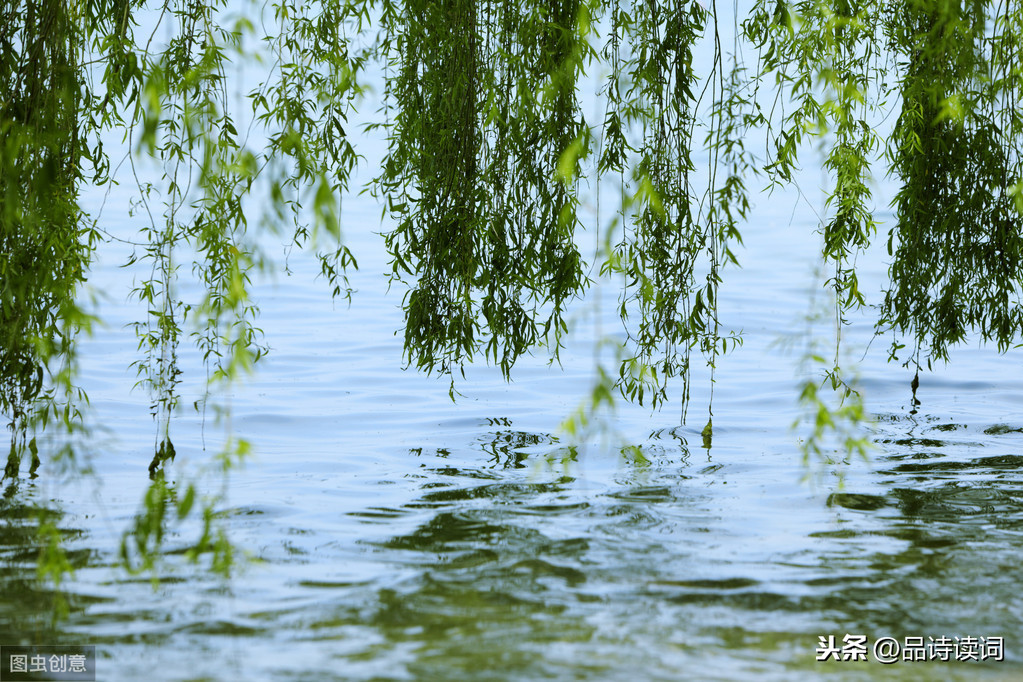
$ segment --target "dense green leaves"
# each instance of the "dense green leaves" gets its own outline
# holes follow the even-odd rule
[[[79,286],[85,279],[95,235],[82,224],[77,199],[83,166],[90,155],[78,122],[81,100],[82,73],[79,64],[82,37],[76,25],[77,19],[63,3],[10,1],[0,4],[0,21],[5,27],[0,46],[0,413],[8,417],[13,440],[3,476],[16,476],[26,445],[26,432],[38,412],[57,409],[59,380],[82,316],[76,305]],[[34,470],[38,463],[34,438],[31,449]]]
[[[405,3],[403,14],[387,27],[398,39],[382,52],[395,76],[388,80],[388,100],[395,114],[388,127],[390,149],[377,183],[397,224],[386,240],[393,259],[393,279],[407,279],[405,349],[409,361],[424,369],[450,373],[482,351],[508,375],[517,358],[543,341],[558,351],[566,303],[581,292],[584,280],[576,239],[578,201],[575,184],[576,169],[588,141],[588,130],[579,112],[577,84],[587,52],[584,18],[587,8],[575,0],[566,0],[523,8],[521,3],[417,0]]]
[[[893,171],[903,183],[896,199],[898,222],[888,242],[892,256],[891,285],[884,302],[881,321],[913,336],[917,362],[921,351],[934,358],[947,360],[950,347],[964,341],[971,329],[1006,351],[1023,333],[1023,309],[1020,298],[1023,275],[1023,220],[1010,192],[1023,176],[1020,115],[1018,109],[1020,51],[1019,42],[1020,11],[1012,3],[1000,8],[992,23],[987,2],[924,2],[909,0],[900,4],[900,21],[889,24],[887,34],[904,70],[901,81],[902,109],[889,148]]]

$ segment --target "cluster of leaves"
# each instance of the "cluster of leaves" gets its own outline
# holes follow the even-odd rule
[[[617,175],[622,186],[631,190],[623,196],[621,236],[603,265],[603,272],[620,274],[625,282],[619,312],[626,329],[629,353],[620,366],[617,387],[628,398],[642,404],[647,397],[655,408],[668,399],[668,380],[682,377],[681,412],[684,421],[688,402],[691,351],[700,350],[713,370],[716,357],[741,341],[737,334],[720,335],[716,304],[723,265],[738,262],[731,245],[742,242],[737,223],[749,210],[744,177],[750,163],[741,141],[752,122],[738,64],[729,65],[718,29],[718,15],[711,15],[715,54],[708,73],[698,74],[694,68],[694,45],[707,32],[708,13],[698,2],[640,3],[625,8],[615,1],[611,9],[609,39],[604,51],[612,72],[604,91],[608,103],[597,173]],[[702,174],[696,172],[700,130],[706,132],[702,147],[708,155]],[[704,436],[709,439],[712,427],[709,419]],[[638,130],[635,143],[628,136]]]
[[[800,400],[806,414],[796,423],[809,422],[810,430],[801,441],[805,461],[823,457],[828,436],[837,436],[841,453],[864,452],[866,441],[862,431],[867,420],[862,398],[841,362],[841,339],[848,312],[863,307],[867,301],[860,288],[855,266],[856,256],[869,246],[877,230],[869,183],[878,145],[877,122],[884,118],[886,78],[891,67],[890,53],[882,48],[881,26],[893,20],[885,2],[850,2],[846,0],[806,0],[802,2],[758,2],[742,26],[745,37],[758,48],[760,81],[775,80],[769,109],[759,118],[767,133],[764,170],[773,186],[792,184],[799,169],[799,156],[810,142],[817,142],[824,157],[823,166],[833,184],[825,192],[825,213],[820,216],[821,256],[829,271],[824,281],[832,302],[833,346],[830,354],[821,348],[812,327],[824,317],[812,302],[802,364]]]
[[[379,48],[389,70],[386,97],[395,114],[386,125],[390,150],[376,182],[397,225],[386,237],[395,279],[411,279],[405,301],[405,350],[408,361],[425,370],[449,374],[481,351],[508,375],[517,358],[543,341],[557,351],[565,325],[562,318],[568,301],[580,292],[585,280],[575,239],[579,201],[573,182],[588,130],[578,110],[577,82],[588,54],[588,6],[578,0],[566,0],[525,7],[513,1],[408,0],[399,8],[384,2],[382,23],[388,37]]]
[[[812,1],[796,3],[759,3],[744,25],[745,36],[761,49],[761,77],[773,77],[777,85],[771,111],[764,120],[768,127],[768,159],[764,168],[774,183],[792,182],[801,149],[807,142],[818,139],[825,148],[824,168],[830,172],[834,184],[825,200],[831,214],[822,218],[823,258],[834,266],[828,283],[834,289],[841,312],[865,304],[854,266],[856,253],[868,247],[876,230],[868,184],[871,174],[871,163],[877,146],[876,115],[884,106],[882,84],[889,65],[889,53],[879,49],[879,26],[891,16],[884,2]]]
[[[947,360],[949,348],[964,341],[972,329],[1005,352],[1023,333],[1023,308],[1020,297],[1023,280],[1023,216],[1016,208],[1012,190],[1023,177],[1023,118],[1017,106],[1021,83],[1023,10],[1015,3],[1000,3],[994,12],[987,2],[905,0],[897,4],[899,19],[885,25],[891,51],[900,61],[902,108],[888,149],[893,171],[902,182],[896,201],[898,223],[890,234],[891,284],[882,306],[881,323],[913,337],[915,362],[926,352],[928,366],[933,359]]]
[[[894,202],[896,222],[889,231],[890,283],[878,313],[877,332],[894,331],[891,358],[912,343],[909,365],[948,359],[948,351],[973,331],[1005,352],[1023,332],[1023,311],[1019,296],[1023,279],[1023,214],[1015,196],[1023,174],[1020,146],[1023,121],[1015,105],[1020,81],[1020,9],[1012,3],[991,3],[978,0],[905,0],[869,2],[807,0],[803,2],[761,2],[743,25],[747,36],[760,47],[763,74],[774,73],[778,96],[767,119],[770,150],[765,169],[776,182],[791,182],[801,144],[818,138],[826,150],[824,166],[835,182],[827,199],[828,215],[822,218],[823,258],[833,264],[835,343],[833,359],[826,364],[818,349],[806,356],[824,370],[824,381],[804,383],[802,398],[814,428],[803,449],[820,454],[818,444],[825,432],[863,421],[861,397],[846,379],[838,354],[846,311],[865,305],[855,271],[856,254],[868,246],[876,231],[868,183],[879,145],[877,128],[892,113],[889,101],[902,109],[885,149],[886,170],[901,183]],[[862,451],[863,440],[850,436],[843,445],[847,451]],[[821,391],[834,392],[836,409]]]
[[[163,468],[176,454],[169,424],[179,405],[182,342],[189,334],[206,368],[206,392],[194,405],[202,411],[210,399],[229,401],[231,384],[248,371],[264,352],[254,323],[258,309],[248,295],[252,270],[266,261],[250,223],[288,235],[295,245],[317,248],[324,273],[337,295],[347,291],[345,269],[356,264],[340,237],[340,197],[357,158],[341,124],[360,90],[354,75],[359,61],[349,58],[343,23],[352,17],[347,4],[328,0],[313,7],[283,0],[269,8],[251,6],[249,11],[267,31],[258,34],[250,17],[228,22],[225,2],[179,0],[154,8],[126,0],[99,1],[67,7],[59,3],[13,0],[0,4],[0,19],[15,29],[0,36],[0,195],[0,408],[15,433],[5,475],[16,477],[21,454],[29,450],[37,467],[40,444],[25,435],[47,429],[56,417],[73,427],[80,414],[69,396],[85,397],[73,387],[74,333],[90,320],[76,305],[96,241],[125,238],[104,231],[100,216],[84,216],[77,201],[87,175],[97,186],[119,179],[99,140],[109,132],[122,132],[128,151],[126,158],[139,189],[131,212],[137,227],[131,263],[147,264],[149,273],[134,289],[147,313],[135,326],[139,340],[138,385],[149,392],[157,426],[149,489],[123,556],[129,565],[152,567],[161,550],[166,503],[174,488],[164,480]],[[214,569],[228,571],[231,553],[217,507],[225,504],[227,474],[246,455],[248,444],[232,436],[226,421],[227,437],[212,472],[223,477],[221,492],[177,508],[182,517],[200,507],[204,531],[194,554],[212,553]],[[264,81],[250,94],[251,109],[238,111],[228,88],[242,65],[260,63],[269,55]],[[40,542],[49,548],[56,532],[50,525]],[[212,402],[216,414],[230,415],[230,405]],[[199,299],[184,300],[181,289],[200,290]],[[59,573],[59,562],[46,560]]]
[[[698,3],[637,4],[628,11],[617,5],[612,10],[612,43],[609,50],[613,61],[611,80],[605,90],[609,102],[600,168],[623,177],[631,169],[636,193],[626,202],[632,215],[604,270],[622,275],[626,283],[619,310],[623,321],[638,312],[639,323],[626,325],[640,366],[649,369],[650,382],[632,369],[620,373],[625,394],[643,403],[647,386],[654,387],[652,401],[655,407],[665,398],[666,379],[689,373],[689,353],[712,322],[717,281],[711,279],[702,291],[696,285],[696,263],[708,244],[708,234],[695,213],[693,180],[694,167],[692,138],[695,119],[697,77],[693,69],[692,47],[704,28],[705,15]],[[638,125],[641,138],[632,146],[627,134]],[[619,34],[632,49],[622,56]],[[633,77],[624,92],[620,83],[628,74]]]
[[[31,454],[33,473],[39,464],[37,439],[27,437],[34,422],[62,424],[72,430],[80,415],[70,393],[70,354],[77,331],[89,319],[76,304],[79,285],[85,280],[96,234],[82,225],[77,201],[78,183],[92,153],[79,129],[81,70],[79,63],[81,36],[76,29],[77,17],[61,3],[8,0],[0,4],[0,20],[6,28],[0,38],[0,413],[7,416],[12,439],[3,477],[16,477],[26,450]]]
[[[267,8],[249,8],[267,32],[257,34],[253,20],[243,16],[230,24],[225,3],[184,0],[166,5],[142,39],[128,7],[115,37],[107,30],[95,44],[109,66],[100,84],[107,89],[96,118],[127,132],[134,167],[158,171],[160,183],[140,183],[140,199],[134,215],[141,219],[136,258],[151,262],[150,276],[135,289],[150,314],[136,325],[142,355],[136,363],[141,385],[151,393],[157,428],[156,452],[150,465],[151,483],[134,528],[127,532],[122,554],[127,564],[151,568],[161,549],[166,503],[174,490],[164,479],[164,466],[176,456],[169,426],[178,404],[179,348],[183,331],[188,330],[207,372],[205,395],[193,404],[202,411],[216,397],[225,402],[211,404],[228,431],[215,468],[223,478],[221,493],[202,497],[203,533],[193,555],[211,551],[214,570],[227,572],[232,553],[215,507],[226,502],[228,472],[246,455],[248,445],[231,434],[229,390],[265,352],[255,320],[259,309],[248,295],[253,269],[270,264],[258,241],[260,231],[286,235],[295,246],[317,248],[323,272],[337,295],[348,291],[345,271],[356,262],[340,238],[340,197],[358,158],[341,125],[359,91],[355,76],[360,64],[349,58],[343,27],[350,16],[345,4],[329,1],[314,7],[284,0]],[[228,84],[240,76],[231,62],[256,63],[268,57],[271,62],[258,86],[248,94],[251,110],[235,110]],[[202,298],[188,302],[179,297],[180,262],[190,260],[191,285],[198,284]],[[152,48],[156,29],[172,22],[172,38],[165,44]],[[128,77],[118,78],[120,57],[131,67]],[[182,518],[192,510],[192,503],[177,508]],[[336,246],[321,251],[324,238]]]
[[[615,386],[630,399],[658,405],[666,399],[669,379],[684,379],[683,406],[687,400],[690,351],[700,349],[711,362],[739,338],[720,336],[716,312],[721,266],[736,259],[729,245],[741,239],[736,225],[748,208],[743,177],[750,162],[741,145],[749,123],[740,90],[744,85],[738,68],[725,77],[726,59],[719,46],[713,68],[710,121],[697,121],[699,76],[693,68],[693,47],[705,29],[708,13],[696,2],[638,3],[565,1],[527,9],[506,1],[419,1],[380,4],[383,35],[378,52],[388,68],[385,97],[389,151],[375,185],[398,226],[386,236],[395,279],[407,282],[405,344],[406,360],[424,370],[452,373],[481,353],[508,374],[518,357],[544,343],[558,356],[565,305],[588,285],[578,247],[580,228],[580,178],[589,176],[597,187],[606,176],[618,180],[625,191],[615,224],[622,228],[601,264],[602,274],[619,273],[625,281],[620,307],[628,341]],[[608,64],[611,72],[601,92],[606,104],[603,125],[589,126],[580,109],[582,78],[588,66]],[[709,183],[695,183],[694,134],[700,124],[708,129],[706,147],[715,169]],[[717,167],[725,168],[726,180],[718,183]]]

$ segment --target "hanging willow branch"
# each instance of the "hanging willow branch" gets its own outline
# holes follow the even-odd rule
[[[390,150],[378,181],[398,226],[386,237],[395,279],[409,278],[411,289],[406,296],[405,352],[409,361],[428,371],[452,372],[482,351],[508,375],[517,358],[542,341],[557,349],[565,326],[562,320],[567,302],[580,292],[583,280],[581,259],[574,239],[578,202],[571,180],[588,131],[578,109],[575,86],[588,47],[579,35],[580,2],[569,0],[527,8],[511,1],[416,0],[406,3],[396,31],[402,39],[387,53],[395,73],[389,92],[396,115],[389,130]]]
[[[75,301],[92,255],[94,233],[84,225],[77,201],[83,166],[91,153],[80,132],[82,36],[73,9],[58,1],[6,0],[0,4],[0,22],[4,27],[0,40],[0,413],[8,416],[12,437],[4,477],[16,477],[26,445],[32,453],[32,472],[39,464],[35,439],[25,442],[31,425],[45,426],[51,419],[70,428],[78,413],[71,403],[59,406],[55,382],[70,392],[70,376],[65,373],[71,363],[75,331],[84,318]]]
[[[645,373],[630,371],[637,361],[653,373],[657,389],[652,397],[654,407],[665,397],[666,379],[689,373],[690,352],[709,325],[705,293],[696,291],[695,265],[707,244],[707,233],[693,212],[695,197],[690,178],[694,165],[691,153],[696,81],[692,68],[692,46],[703,28],[704,14],[697,3],[639,3],[621,27],[633,50],[623,68],[635,76],[623,102],[616,104],[623,109],[626,126],[641,126],[642,135],[631,162],[636,189],[632,207],[635,217],[615,250],[612,270],[625,276],[626,288],[620,310],[623,320],[638,312],[639,322],[627,330],[637,355],[622,366],[623,392],[643,402]]]
[[[684,421],[690,393],[691,352],[701,351],[713,374],[717,355],[740,341],[735,334],[722,335],[717,312],[721,270],[727,262],[738,263],[730,244],[741,241],[738,223],[749,209],[744,180],[750,161],[741,140],[752,121],[738,66],[726,64],[715,6],[710,15],[698,2],[640,2],[628,7],[613,4],[609,40],[604,55],[612,64],[610,79],[604,91],[608,104],[603,134],[605,143],[597,172],[618,175],[631,192],[625,199],[622,236],[602,271],[622,274],[625,284],[619,310],[628,338],[617,384],[624,396],[642,403],[647,397],[655,408],[668,398],[669,381],[682,378],[681,410]],[[709,18],[714,39],[714,57],[709,74],[697,74],[693,66],[695,44],[707,33]],[[698,174],[697,150],[706,149],[708,165]],[[710,101],[704,112],[700,104],[708,92]],[[638,140],[631,142],[630,134],[638,129]],[[622,38],[629,48],[623,55]]]
[[[139,3],[111,0],[66,9],[44,1],[8,0],[0,5],[0,19],[17,29],[0,35],[0,139],[4,146],[0,405],[17,434],[8,473],[16,471],[32,403],[46,393],[51,361],[69,348],[77,313],[73,301],[96,234],[83,228],[76,202],[83,167],[108,180],[109,162],[82,142],[84,128],[122,130],[130,140],[133,162],[152,161],[161,177],[138,188],[139,256],[152,266],[136,292],[149,311],[140,324],[140,380],[151,392],[157,422],[154,469],[173,451],[169,425],[177,407],[181,335],[191,333],[213,383],[237,375],[263,353],[248,292],[250,272],[268,260],[257,245],[256,226],[284,233],[291,246],[314,246],[334,295],[349,294],[345,273],[356,259],[341,242],[341,199],[359,157],[347,123],[368,64],[383,66],[387,154],[372,186],[395,222],[386,237],[392,280],[407,284],[404,355],[409,365],[450,375],[482,355],[508,375],[520,356],[546,344],[555,358],[562,345],[567,307],[589,285],[579,247],[585,187],[615,180],[623,197],[611,227],[600,272],[623,277],[619,310],[626,335],[616,385],[629,399],[661,405],[679,382],[684,416],[695,349],[711,367],[740,337],[720,326],[717,303],[749,208],[747,184],[762,172],[771,183],[791,184],[808,145],[822,148],[829,183],[819,227],[839,333],[849,313],[864,306],[855,260],[877,231],[869,181],[880,161],[901,184],[889,246],[893,264],[878,326],[913,338],[914,357],[942,358],[972,330],[1006,350],[1020,338],[1023,266],[1020,83],[1021,7],[978,0],[756,0],[745,19],[693,0],[565,0],[524,6],[507,0],[279,0],[228,23],[226,4],[215,0],[174,0],[148,18],[166,32],[139,32]],[[252,49],[266,59],[265,79],[248,95],[252,112],[231,110],[232,60],[255,63]],[[581,115],[581,83],[608,66],[599,129]],[[900,113],[883,160],[876,130],[891,101]],[[190,277],[203,290],[201,300],[182,300],[178,280]],[[713,42],[711,63],[698,68],[699,42]],[[764,139],[763,158],[755,157],[747,140],[756,133]],[[830,376],[840,384],[837,347]],[[744,53],[756,53],[756,68],[747,67]],[[738,31],[730,51],[721,36]],[[321,249],[323,234],[338,242]]]
[[[1006,351],[1023,333],[1023,221],[1010,192],[1023,178],[1023,128],[1016,103],[1020,85],[1020,9],[1016,3],[1006,3],[998,16],[990,17],[988,3],[971,0],[937,3],[909,0],[897,4],[899,19],[885,24],[892,50],[901,57],[902,110],[889,146],[892,169],[903,184],[896,198],[898,222],[889,239],[891,285],[885,296],[880,323],[911,335],[918,359],[921,349],[931,358],[947,360],[950,347],[965,341],[971,329]]]

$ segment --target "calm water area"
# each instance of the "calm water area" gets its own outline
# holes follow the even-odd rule
[[[0,504],[0,643],[95,644],[100,680],[790,680],[795,679],[1006,680],[1023,679],[1023,378],[1017,356],[975,346],[955,351],[951,364],[920,375],[919,408],[911,405],[911,371],[886,361],[888,340],[870,342],[871,310],[843,331],[849,369],[856,368],[874,422],[870,460],[804,467],[795,430],[800,362],[814,290],[823,302],[816,258],[820,179],[811,173],[802,199],[796,194],[759,195],[739,253],[743,269],[728,268],[722,290],[722,325],[743,332],[743,346],[720,361],[713,395],[714,443],[702,447],[710,373],[697,366],[687,424],[674,403],[657,412],[619,402],[608,433],[570,450],[558,424],[589,396],[594,378],[594,344],[603,335],[618,335],[616,283],[604,282],[576,307],[562,367],[550,367],[542,351],[517,365],[511,384],[486,365],[470,367],[453,403],[445,380],[401,369],[401,287],[388,291],[379,207],[366,197],[345,200],[344,234],[360,262],[351,306],[332,300],[308,256],[290,254],[291,274],[258,279],[253,289],[270,354],[231,397],[233,432],[253,442],[254,456],[230,477],[228,504],[221,509],[233,542],[248,554],[227,581],[185,561],[181,549],[196,541],[197,526],[171,526],[158,584],[118,567],[119,541],[140,507],[156,436],[147,395],[134,390],[137,338],[127,324],[141,315],[128,293],[143,271],[119,268],[129,249],[117,242],[106,247],[91,279],[106,325],[83,345],[81,375],[100,426],[92,461],[99,481],[62,483],[46,476],[7,488]],[[191,408],[203,370],[183,351],[182,408],[171,426],[178,457],[167,478],[179,486],[208,465],[224,430]],[[57,511],[77,571],[66,585],[71,613],[52,626],[50,592],[35,582],[33,507]],[[1004,638],[1003,661],[877,661],[871,647],[878,638]],[[892,215],[881,208],[882,235],[859,263],[869,303],[878,304],[886,266],[884,243]],[[815,661],[821,637],[867,636],[869,661]],[[126,188],[107,199],[111,216],[127,201]],[[882,208],[894,189],[884,181],[875,189]],[[129,239],[134,226],[126,219],[110,227]],[[813,330],[825,343],[833,330],[821,321]],[[643,458],[623,453],[623,444],[640,446]]]

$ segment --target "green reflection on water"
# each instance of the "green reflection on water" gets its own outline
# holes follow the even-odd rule
[[[822,675],[844,679],[1017,679],[1023,670],[1018,650],[1023,624],[1018,569],[1023,550],[1023,483],[1013,453],[955,460],[940,452],[926,459],[913,459],[922,451],[957,447],[893,438],[873,477],[876,488],[831,493],[802,525],[784,526],[798,516],[783,505],[800,498],[794,493],[754,512],[756,487],[729,494],[717,482],[751,486],[764,469],[742,475],[725,461],[689,466],[686,452],[669,448],[671,434],[646,445],[656,459],[645,467],[621,467],[613,480],[595,484],[580,466],[567,474],[545,468],[522,472],[516,452],[551,440],[503,430],[501,438],[475,441],[486,458],[457,457],[451,449],[421,449],[417,492],[404,501],[385,496],[332,518],[326,510],[308,519],[282,519],[288,508],[241,506],[233,516],[241,527],[254,529],[280,551],[225,586],[191,572],[172,548],[164,556],[174,572],[154,592],[146,579],[110,576],[110,550],[70,524],[56,507],[41,506],[32,490],[9,490],[0,505],[4,641],[95,642],[121,665],[112,680],[154,673],[144,660],[180,650],[191,668],[156,670],[157,679],[335,679],[812,679]],[[819,635],[880,637],[1004,636],[1008,660],[1002,663],[816,663]],[[56,627],[47,625],[52,595],[34,580],[35,520],[42,508],[68,529],[75,564],[87,576],[73,589],[70,618]],[[209,667],[224,650],[239,652],[226,669]],[[305,652],[284,661],[274,651]],[[359,539],[353,543],[334,538],[342,531]]]

